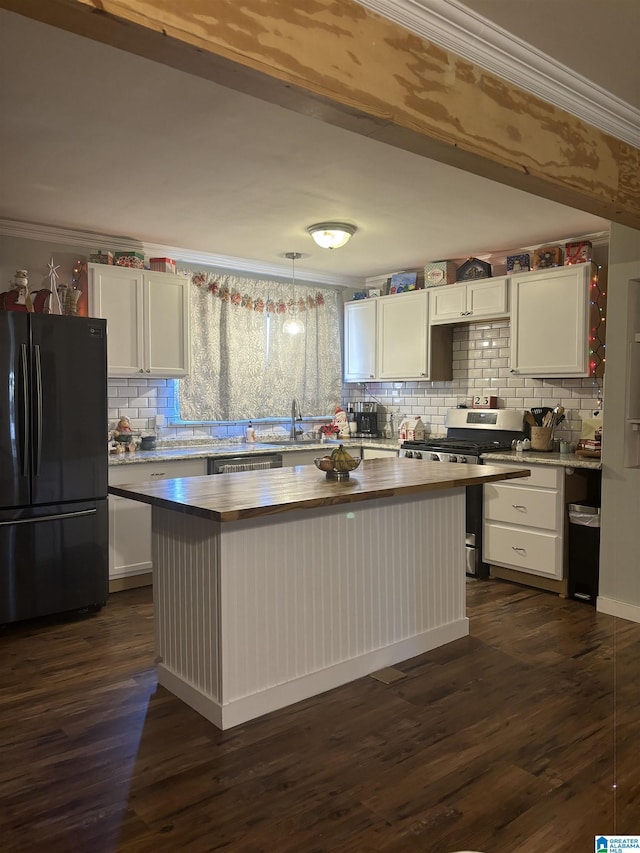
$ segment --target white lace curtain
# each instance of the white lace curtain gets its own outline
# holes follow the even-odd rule
[[[292,284],[266,280],[256,280],[235,276],[198,273],[192,277],[191,296],[191,340],[192,358],[191,375],[179,381],[180,416],[184,421],[234,420],[289,416],[293,397],[299,401],[303,415],[332,415],[341,397],[340,301],[337,291],[295,284],[296,307],[292,305]],[[304,333],[294,336],[283,332],[283,325],[295,309],[304,324]]]

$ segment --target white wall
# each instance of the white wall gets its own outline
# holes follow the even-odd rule
[[[640,432],[632,430],[626,423],[627,401],[629,390],[628,355],[631,336],[640,332],[640,231],[611,224],[607,323],[606,402],[604,411],[601,540],[598,610],[640,622]]]

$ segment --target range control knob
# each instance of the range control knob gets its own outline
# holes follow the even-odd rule
[[[449,462],[454,463],[459,461],[457,456],[453,455],[449,455],[448,460]]]
[[[414,458],[418,459],[422,459],[423,457],[422,452],[418,451],[415,451],[414,454]]]
[[[413,452],[410,450],[406,450],[404,453],[405,458],[413,458]]]
[[[467,463],[468,461],[466,456],[459,456],[457,461],[460,463]]]
[[[440,461],[440,458],[438,454],[436,453],[432,453],[431,456],[431,461]]]

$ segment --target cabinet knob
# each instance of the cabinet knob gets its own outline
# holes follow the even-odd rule
[[[510,373],[515,374],[517,372],[514,368],[510,369]]]
[[[512,546],[512,550],[524,554],[526,554],[526,549],[522,547],[514,546]]]
[[[146,371],[146,373],[150,373],[151,372],[150,368],[147,368]]]
[[[517,510],[526,511],[526,509],[527,509],[525,505],[522,505],[512,504],[512,507]]]
[[[139,373],[144,373],[144,369],[140,368],[139,371]]]

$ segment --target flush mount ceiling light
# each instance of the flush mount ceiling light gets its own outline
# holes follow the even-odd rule
[[[304,332],[304,325],[299,316],[298,308],[295,296],[295,261],[302,257],[302,253],[292,252],[287,252],[284,256],[292,261],[292,300],[289,311],[290,315],[283,324],[282,329],[284,333],[294,336]]]
[[[332,249],[339,248],[345,245],[357,230],[356,226],[347,223],[330,221],[315,224],[308,227],[307,231],[318,245],[323,248]]]

